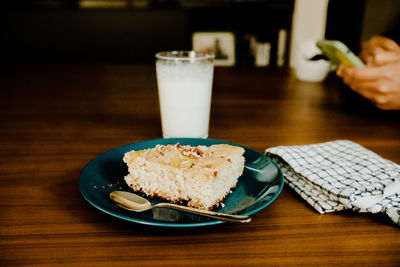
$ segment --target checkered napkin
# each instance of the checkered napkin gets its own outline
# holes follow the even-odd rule
[[[340,140],[317,144],[296,146],[279,146],[266,149],[266,154],[276,162],[285,175],[285,182],[321,214],[347,209],[351,209],[360,212],[369,212],[374,213],[385,212],[396,224],[400,225],[400,166],[351,141],[345,140]]]

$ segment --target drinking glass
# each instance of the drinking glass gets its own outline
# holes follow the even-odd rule
[[[160,108],[163,137],[166,138],[180,137],[203,138],[208,138],[210,112],[214,63],[214,55],[195,51],[165,51],[156,54],[156,69]]]

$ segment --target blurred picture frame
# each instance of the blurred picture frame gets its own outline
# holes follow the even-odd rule
[[[192,36],[192,49],[197,51],[204,52],[210,52],[215,54],[215,66],[235,66],[235,35],[231,32],[195,32]]]

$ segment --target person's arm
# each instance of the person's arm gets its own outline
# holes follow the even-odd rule
[[[337,72],[338,76],[343,78],[343,81],[352,89],[361,95],[370,100],[379,108],[387,110],[400,110],[400,61],[399,61],[377,66],[367,66],[363,68],[352,68],[340,66]]]
[[[359,56],[367,65],[381,65],[394,62],[400,60],[400,46],[396,42],[391,39],[381,36],[375,36],[368,41],[362,44],[362,50]]]
[[[400,110],[400,46],[392,40],[382,36],[375,36],[363,45],[360,57],[367,65],[361,68],[352,68],[340,66],[337,71],[337,75],[343,78],[343,80],[350,88],[371,101],[379,108],[387,110]]]

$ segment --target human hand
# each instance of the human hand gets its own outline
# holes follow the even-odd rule
[[[381,36],[375,36],[368,41],[363,43],[361,52],[359,56],[368,66],[378,66],[398,61],[400,60],[400,46],[396,42],[391,39]]]
[[[373,102],[378,108],[386,110],[400,110],[400,61],[378,66],[368,66],[361,68],[355,68],[340,66],[336,74],[344,79],[342,80],[353,90]]]

